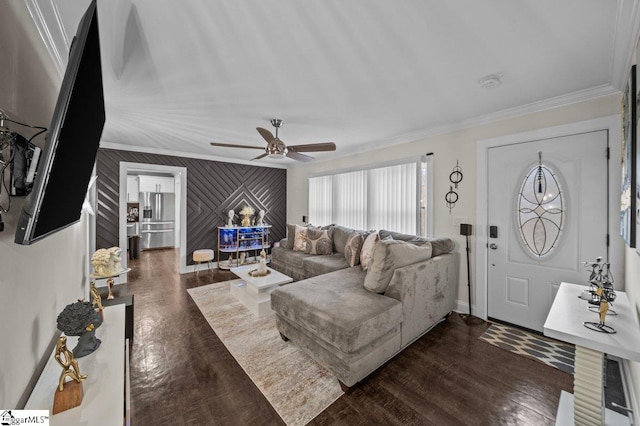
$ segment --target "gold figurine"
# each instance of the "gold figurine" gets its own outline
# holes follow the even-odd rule
[[[93,307],[98,309],[100,312],[104,309],[101,301],[101,297],[95,285],[95,281],[91,281],[90,284],[90,288],[91,302]]]
[[[79,366],[71,351],[66,347],[67,337],[65,336],[60,336],[56,345],[55,356],[56,361],[60,364],[63,369],[59,379],[58,390],[63,392],[66,377],[69,377],[78,383],[86,379],[87,375],[80,374]]]
[[[609,305],[608,301],[604,295],[604,291],[601,287],[596,290],[596,294],[601,297],[600,302],[599,311],[600,325],[603,326],[605,325],[605,321],[607,312],[609,309]]]

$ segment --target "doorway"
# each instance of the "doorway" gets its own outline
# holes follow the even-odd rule
[[[582,283],[586,277],[581,261],[594,260],[599,256],[607,260],[607,235],[608,229],[607,204],[600,201],[607,199],[607,131],[591,132],[490,148],[488,155],[488,223],[490,227],[488,261],[488,317],[542,332],[543,325],[561,282]]]
[[[580,217],[567,219],[554,249],[549,253],[540,254],[531,253],[518,225],[516,200],[526,176],[540,164],[539,152],[552,170],[563,170],[558,175],[559,186],[567,190],[565,207],[575,211],[589,210],[593,202],[601,205],[599,221],[607,221],[600,232],[604,241],[608,232],[610,240],[608,253],[617,288],[623,284],[624,245],[619,234],[616,220],[618,216],[620,187],[620,151],[620,120],[618,115],[604,118],[502,137],[478,142],[477,185],[477,220],[475,248],[476,254],[476,315],[487,320],[489,316],[529,328],[541,331],[550,305],[561,281],[587,283],[587,275],[579,262],[594,259],[584,257],[606,256],[607,247],[597,247],[589,241],[590,229],[584,227]],[[589,188],[581,184],[581,171],[590,174],[586,165],[572,164],[572,150],[580,149],[584,138],[580,135],[588,135],[593,138],[593,150],[610,148],[610,171],[591,176],[595,181],[606,180],[598,198],[589,199]],[[505,168],[500,185],[495,185],[497,167]],[[596,162],[606,169],[605,151]],[[490,238],[490,227],[497,226],[494,238]],[[510,188],[504,186],[504,180],[513,180]],[[537,282],[534,277],[539,277],[542,270],[546,275]],[[505,163],[501,163],[503,155],[511,158]],[[496,212],[497,208],[502,210],[502,217]],[[538,305],[530,312],[529,305]],[[501,189],[505,196],[498,194]],[[586,243],[580,248],[580,242]]]
[[[127,230],[127,175],[140,174],[173,176],[175,184],[175,233],[177,237],[174,245],[178,247],[179,257],[179,273],[187,273],[186,232],[186,189],[187,169],[184,167],[126,162],[120,162],[119,179],[119,205],[120,211],[119,218],[119,245],[123,253],[127,252],[128,243]],[[123,267],[127,268],[128,259],[123,255]]]

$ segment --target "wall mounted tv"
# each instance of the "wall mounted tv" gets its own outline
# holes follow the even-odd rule
[[[105,113],[96,0],[93,0],[81,20],[71,46],[68,63],[50,125],[43,152],[40,158],[32,191],[26,199],[18,223],[14,241],[19,244],[30,244],[43,238],[76,222],[80,219],[83,204],[91,177],[105,120]]]

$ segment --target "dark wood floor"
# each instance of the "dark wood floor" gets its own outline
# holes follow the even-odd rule
[[[486,328],[486,324],[469,326],[455,313],[367,378],[352,394],[343,396],[310,423],[316,425],[501,425],[553,425],[561,390],[572,391],[572,375],[492,346],[478,339]],[[132,419],[134,425],[273,425],[284,424],[273,408],[235,361],[209,326],[186,290],[190,288],[235,278],[230,272],[217,270],[211,275],[179,274],[177,251],[173,250],[143,251],[140,258],[130,262],[129,283],[115,288],[116,295],[135,294],[135,331],[131,357]]]

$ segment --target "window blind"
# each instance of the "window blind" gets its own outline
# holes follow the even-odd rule
[[[309,178],[309,221],[315,225],[323,225],[334,223],[353,228],[365,230],[374,229],[386,229],[398,232],[416,234],[421,231],[419,227],[420,215],[420,190],[423,169],[417,161],[401,164]]]

